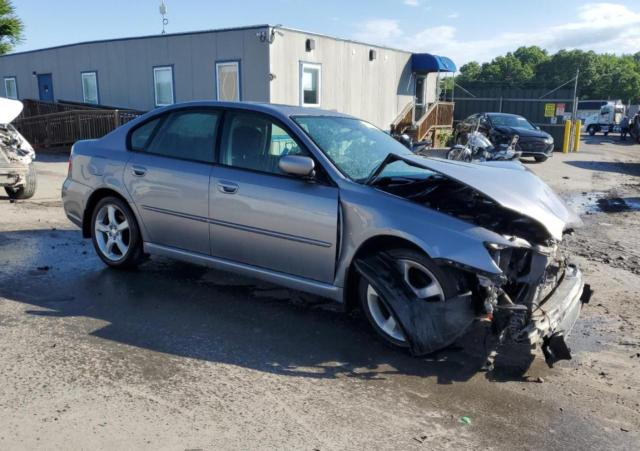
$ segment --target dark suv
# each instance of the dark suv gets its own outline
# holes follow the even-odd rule
[[[477,130],[487,136],[495,146],[510,142],[514,134],[519,136],[517,150],[521,151],[523,157],[534,157],[536,161],[541,162],[552,156],[554,148],[554,141],[551,135],[543,131],[523,117],[518,115],[502,113],[477,113],[469,117],[457,125],[454,138],[457,144],[465,144],[469,133]]]

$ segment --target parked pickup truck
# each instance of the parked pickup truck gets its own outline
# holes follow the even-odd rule
[[[4,98],[0,98],[0,187],[4,187],[7,194],[11,199],[27,199],[33,197],[36,191],[37,177],[33,161],[36,155],[31,145],[10,123],[22,112],[23,106],[20,101]]]

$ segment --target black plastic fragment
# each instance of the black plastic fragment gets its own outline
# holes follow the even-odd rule
[[[581,302],[584,304],[588,304],[594,292],[595,291],[591,288],[590,284],[584,284],[584,286],[582,294],[580,298]]]
[[[410,353],[415,356],[425,355],[444,348],[452,343],[468,329],[475,317],[469,296],[461,296],[448,299],[443,302],[430,302],[417,298],[411,289],[405,282],[402,274],[390,256],[384,253],[380,253],[374,256],[359,259],[355,262],[355,266],[360,273],[378,293],[399,324],[409,344]]]
[[[547,364],[552,369],[555,362],[562,360],[571,360],[572,357],[569,349],[562,334],[558,333],[545,339],[542,346],[542,350]]]

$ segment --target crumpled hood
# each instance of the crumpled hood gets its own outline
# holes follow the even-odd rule
[[[564,203],[550,187],[534,174],[519,163],[489,164],[467,163],[436,158],[403,155],[401,158],[416,165],[439,173],[475,189],[507,209],[511,210],[530,218],[541,224],[554,239],[561,240],[564,231],[567,227],[578,226],[582,224],[580,218],[570,209]]]
[[[21,113],[23,109],[23,105],[21,101],[0,97],[0,124],[9,124]]]

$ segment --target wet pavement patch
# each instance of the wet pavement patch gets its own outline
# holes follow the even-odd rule
[[[599,208],[602,212],[608,213],[612,213],[628,211],[633,210],[640,210],[640,198],[624,198],[614,197],[612,198],[602,198],[597,200],[597,204]]]
[[[636,197],[628,197],[626,198],[613,195],[611,193],[599,192],[583,192],[573,195],[565,200],[568,206],[569,206],[580,215],[589,215],[599,213],[616,213],[634,211],[640,210],[640,198]]]

